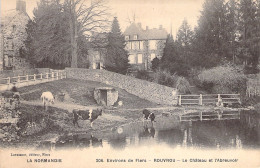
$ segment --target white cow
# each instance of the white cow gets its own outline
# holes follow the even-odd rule
[[[41,99],[43,103],[44,108],[47,112],[48,109],[48,107],[50,104],[54,104],[54,99],[55,99],[52,93],[48,91],[47,92],[43,92],[41,96]]]

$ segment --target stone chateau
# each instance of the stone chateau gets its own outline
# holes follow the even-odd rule
[[[154,28],[153,29],[149,29],[147,25],[146,30],[142,29],[141,23],[133,23],[128,27],[127,27],[124,33],[126,44],[126,49],[128,50],[129,54],[129,63],[131,64],[131,68],[134,70],[150,70],[152,65],[151,62],[153,59],[157,57],[157,58],[161,59],[166,41],[167,37],[167,31],[160,25],[158,29]]]
[[[21,52],[24,47],[24,41],[27,37],[26,30],[26,25],[30,19],[30,18],[26,12],[26,4],[24,0],[17,0],[16,3],[16,9],[9,10],[7,11],[3,11],[3,13],[1,13],[1,22],[0,43],[0,70],[8,70],[23,69],[30,68],[30,66],[28,62],[26,62],[26,59],[21,57],[22,56]]]

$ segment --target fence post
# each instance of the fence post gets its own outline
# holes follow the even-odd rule
[[[216,102],[220,102],[221,101],[221,97],[219,93],[218,96],[218,101]]]
[[[34,81],[36,81],[36,74],[34,74]]]
[[[179,105],[181,105],[181,95],[179,95]]]
[[[40,77],[41,81],[43,77],[43,76],[41,72]]]
[[[199,105],[202,105],[202,94],[200,94],[199,101]]]
[[[51,75],[52,80],[54,80],[54,72],[52,72]]]
[[[26,81],[29,81],[29,75],[26,75]]]
[[[46,79],[48,80],[49,75],[50,74],[46,73]]]

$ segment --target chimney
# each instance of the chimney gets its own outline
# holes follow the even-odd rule
[[[149,30],[149,28],[150,27],[146,26],[146,30]]]
[[[137,23],[138,27],[142,28],[141,27],[141,23],[139,23],[141,22]]]
[[[162,25],[159,25],[159,29],[162,30]]]
[[[19,11],[26,13],[26,2],[23,0],[17,0],[16,3],[16,10]]]

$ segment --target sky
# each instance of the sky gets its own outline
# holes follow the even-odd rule
[[[111,14],[117,17],[122,31],[124,31],[129,24],[128,18],[130,18],[132,22],[135,14],[135,22],[140,22],[145,30],[146,26],[150,28],[158,28],[160,24],[166,29],[169,34],[172,26],[172,33],[175,35],[182,22],[185,17],[189,24],[193,27],[197,25],[197,21],[200,15],[200,11],[202,10],[202,5],[205,0],[108,0],[109,2],[108,4],[111,8]],[[1,0],[1,13],[6,10],[15,9],[16,4],[16,0]],[[27,11],[28,15],[32,18],[34,14],[32,13],[33,9],[37,6],[37,0],[25,0],[26,2]]]

